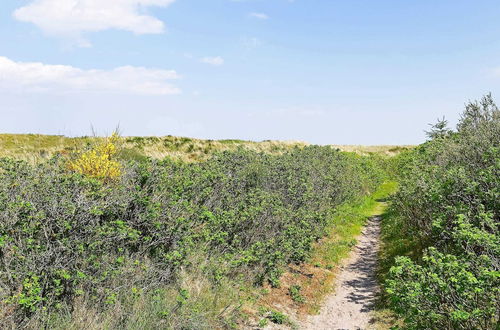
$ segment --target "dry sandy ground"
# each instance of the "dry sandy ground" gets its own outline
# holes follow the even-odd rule
[[[337,278],[335,290],[327,299],[321,310],[319,315],[311,316],[304,322],[298,326],[299,329],[312,329],[316,330],[325,329],[370,329],[372,320],[371,314],[379,288],[376,276],[377,259],[377,255],[379,247],[380,217],[373,217],[369,221],[364,229],[362,234],[358,239],[358,244],[345,262]]]

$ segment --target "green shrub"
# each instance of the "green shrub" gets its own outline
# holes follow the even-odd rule
[[[0,159],[0,305],[0,319],[9,319],[22,326],[34,319],[48,321],[55,311],[73,310],[81,298],[99,313],[125,303],[133,290],[145,291],[144,295],[154,298],[153,289],[176,283],[182,270],[193,269],[203,272],[215,288],[227,280],[244,277],[246,281],[258,284],[267,281],[277,285],[284,265],[301,262],[309,255],[313,241],[323,236],[329,215],[336,206],[373,191],[379,184],[382,177],[378,162],[374,159],[339,152],[326,147],[306,147],[292,150],[278,156],[241,150],[216,154],[206,162],[187,164],[166,159],[161,161],[137,157],[127,162],[120,160],[121,175],[114,180],[103,180],[67,171],[65,160],[57,157],[35,165],[9,159]],[[178,291],[176,309],[190,304],[191,298],[183,291]],[[155,316],[171,319],[172,315],[160,309]],[[197,256],[207,256],[202,265],[192,260]],[[144,139],[133,138],[133,142],[142,143]]]
[[[297,285],[294,285],[289,288],[289,293],[293,301],[300,303],[302,303],[305,301],[304,298],[300,292],[301,292],[301,286]]]
[[[286,315],[278,311],[271,311],[269,317],[268,317],[270,321],[276,324],[284,324],[288,319]]]
[[[268,324],[268,319],[264,318],[262,319],[258,322],[258,326],[259,328],[263,328],[267,326]]]
[[[455,132],[446,128],[442,120],[429,133],[431,140],[412,151],[402,154],[397,163],[400,173],[400,188],[393,201],[393,209],[402,220],[402,226],[398,230],[416,239],[419,251],[415,260],[400,257],[391,271],[386,286],[394,309],[406,318],[408,326],[419,328],[465,329],[494,329],[500,318],[500,163],[500,112],[489,95],[478,102],[468,104]]]

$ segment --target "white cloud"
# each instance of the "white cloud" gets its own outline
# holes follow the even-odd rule
[[[31,3],[14,11],[13,16],[20,21],[33,23],[48,34],[73,39],[81,39],[81,34],[85,32],[93,32],[111,29],[125,30],[138,34],[155,34],[164,32],[164,23],[155,17],[142,13],[147,6],[157,6],[164,7],[169,5],[176,0],[33,0]],[[87,41],[80,41],[85,46],[89,46]]]
[[[215,66],[219,66],[223,65],[225,61],[224,60],[222,57],[218,56],[216,57],[206,57],[201,59],[201,62]]]
[[[263,20],[265,20],[269,19],[269,16],[267,14],[261,13],[253,12],[249,14],[249,17],[255,18]]]
[[[109,70],[101,70],[93,69],[87,70],[65,65],[50,65],[37,62],[16,62],[0,55],[0,88],[4,90],[48,92],[67,92],[76,91],[99,92],[126,93],[145,95],[161,95],[180,94],[180,89],[165,81],[180,78],[174,70],[151,69],[142,67],[124,66]]]

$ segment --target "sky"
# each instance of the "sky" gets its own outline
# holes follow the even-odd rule
[[[0,133],[33,133],[70,135],[110,134],[118,125],[123,135],[161,136],[172,135],[214,139],[277,140],[299,140],[317,144],[417,144],[425,141],[425,129],[443,115],[454,125],[466,103],[491,91],[494,98],[500,95],[500,7],[499,1],[431,0],[342,0],[1,0],[0,5]]]

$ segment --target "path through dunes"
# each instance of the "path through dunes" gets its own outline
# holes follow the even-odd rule
[[[380,216],[371,217],[358,240],[358,244],[353,250],[341,269],[336,281],[335,290],[330,297],[327,298],[324,305],[321,309],[319,315],[311,316],[302,324],[298,328],[303,329],[365,329],[370,328],[372,316],[371,315],[379,288],[376,275],[380,228]]]

